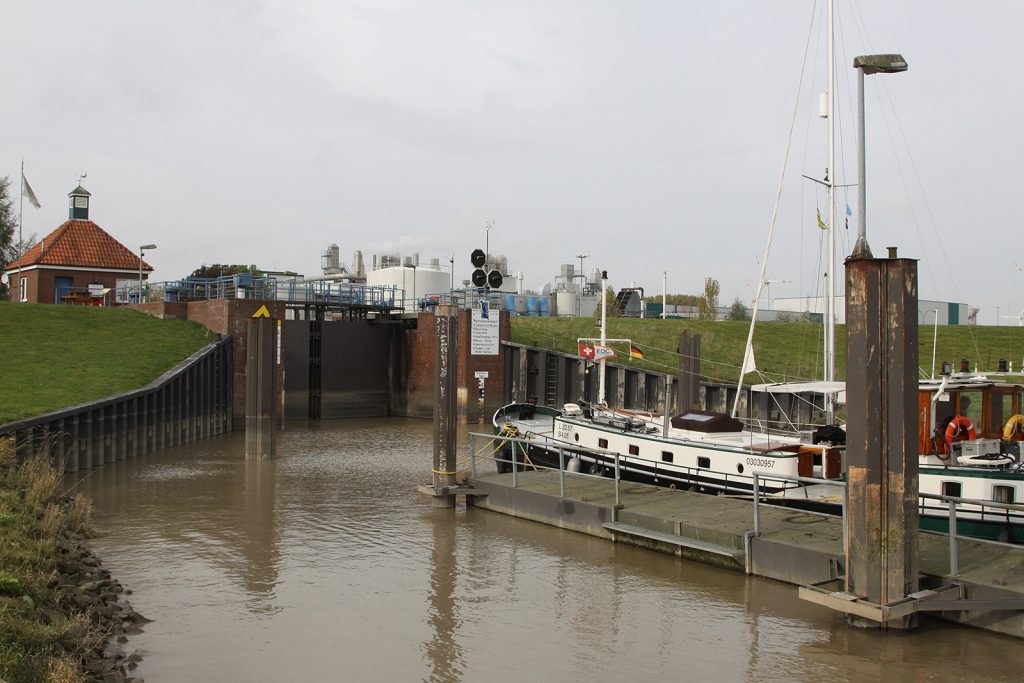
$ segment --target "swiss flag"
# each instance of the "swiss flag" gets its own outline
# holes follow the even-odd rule
[[[578,342],[578,355],[586,359],[591,360],[593,359],[595,354],[595,350],[593,346],[589,344],[582,342]]]

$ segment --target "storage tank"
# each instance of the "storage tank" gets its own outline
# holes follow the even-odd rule
[[[510,312],[510,314],[514,314],[516,310],[516,296],[511,294],[503,296],[504,302],[504,309]]]
[[[559,317],[575,317],[577,314],[577,296],[576,292],[569,290],[561,290],[556,293],[555,302],[555,314]]]
[[[529,316],[539,316],[540,312],[540,308],[539,297],[535,296],[527,296],[527,310]]]
[[[527,304],[527,297],[523,295],[518,295],[515,299],[515,311],[517,315],[528,315]]]
[[[550,297],[545,296],[543,297],[538,297],[539,301],[539,315],[543,317],[549,316]]]

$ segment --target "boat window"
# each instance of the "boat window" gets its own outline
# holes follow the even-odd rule
[[[608,440],[603,438],[599,438],[598,443],[598,447],[604,449],[608,448]]]
[[[710,468],[711,465],[709,457],[702,456],[698,456],[697,461],[697,466],[700,468]]]
[[[942,482],[941,492],[943,496],[962,497],[962,484],[959,482],[950,482]]]
[[[960,399],[959,414],[967,417],[978,430],[983,429],[982,416],[983,395],[979,392],[970,392],[964,391],[960,393]]]
[[[990,412],[990,423],[988,433],[994,435],[1000,435],[1007,421],[1013,414],[1013,393],[1000,391],[993,393],[992,400],[992,406]]]
[[[630,445],[628,450],[630,455],[639,455],[639,446],[637,445]]]
[[[993,488],[992,501],[1009,504],[1015,502],[1015,487],[1004,485],[994,485]]]
[[[579,442],[580,438],[579,433],[575,433],[577,434],[574,434],[574,440],[577,442]]]
[[[661,455],[661,459],[663,462],[672,463],[674,459],[673,453],[668,451],[662,451]]]

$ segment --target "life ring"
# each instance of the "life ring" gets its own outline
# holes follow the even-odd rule
[[[971,421],[966,416],[956,416],[950,422],[945,431],[945,441],[949,447],[956,441],[971,440],[975,440],[977,437],[976,431]],[[966,438],[963,434],[966,433]]]
[[[1024,440],[1024,415],[1018,414],[1012,416],[1006,423],[1003,432],[1003,440]]]

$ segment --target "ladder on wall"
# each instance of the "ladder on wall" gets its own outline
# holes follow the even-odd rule
[[[553,354],[546,354],[544,405],[550,406],[556,406],[558,402],[558,379],[559,359],[557,355]]]

